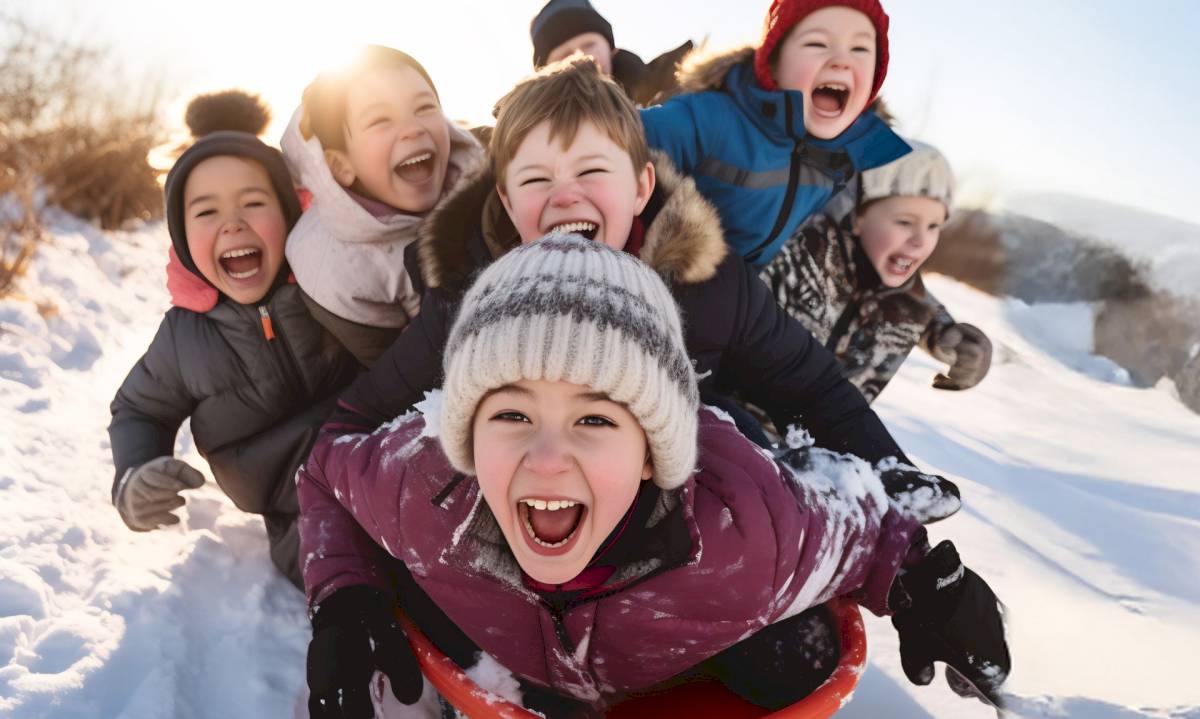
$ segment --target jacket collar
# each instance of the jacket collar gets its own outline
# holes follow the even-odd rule
[[[785,90],[767,91],[758,84],[753,71],[754,47],[745,47],[714,54],[692,54],[680,69],[679,80],[683,92],[725,91],[759,131],[777,143],[800,142],[824,152],[813,154],[828,155],[831,159],[842,153],[852,164],[856,171],[860,172],[884,165],[908,153],[912,149],[875,112],[865,111],[848,128],[835,138],[824,140],[808,136],[804,128],[803,113],[805,99],[802,92]]]
[[[486,169],[463,183],[430,214],[420,233],[419,254],[421,273],[427,286],[440,288],[454,295],[463,292],[478,269],[520,244],[520,239],[496,193],[494,176]],[[655,151],[652,156],[656,171],[657,182],[654,195],[641,217],[645,232],[639,257],[670,282],[689,284],[702,282],[712,277],[728,252],[717,212],[700,194],[691,178],[680,174],[663,154]]]

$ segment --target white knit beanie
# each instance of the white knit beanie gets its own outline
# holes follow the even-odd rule
[[[909,140],[908,144],[914,148],[911,152],[888,164],[862,173],[862,190],[861,203],[892,197],[929,197],[943,203],[949,215],[953,199],[954,179],[952,171],[945,157],[935,148],[926,144]]]
[[[553,234],[511,251],[484,270],[464,297],[446,347],[440,437],[444,451],[457,470],[474,475],[472,425],[478,403],[488,391],[522,380],[564,381],[592,388],[627,407],[646,433],[657,485],[668,490],[682,485],[694,469],[696,459],[698,392],[695,376],[684,345],[678,307],[661,278],[639,259],[577,235]]]

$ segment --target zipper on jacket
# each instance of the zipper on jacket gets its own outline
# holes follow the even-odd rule
[[[745,256],[750,263],[756,263],[765,249],[771,245],[782,232],[791,213],[791,207],[798,189],[800,169],[800,159],[803,153],[803,146],[801,140],[795,138],[792,123],[792,108],[791,97],[785,94],[786,128],[788,136],[793,138],[794,145],[791,154],[788,183],[784,199],[775,223],[770,233],[766,239]]]
[[[298,367],[298,363],[294,357],[282,332],[282,328],[274,328],[267,302],[257,307],[263,331],[263,334],[268,346],[268,351],[275,357],[281,373],[285,379],[295,387],[301,390],[306,390],[302,375]],[[275,342],[276,338],[280,342]]]

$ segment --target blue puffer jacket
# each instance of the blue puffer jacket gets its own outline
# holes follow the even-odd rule
[[[723,54],[681,75],[681,88],[692,91],[641,112],[649,146],[664,151],[681,171],[692,176],[700,192],[718,208],[728,245],[757,268],[765,267],[805,220],[823,208],[834,195],[857,180],[860,172],[889,163],[912,149],[874,113],[864,113],[844,133],[829,141],[806,136],[803,120],[803,94],[796,91],[766,91],[759,86],[753,76],[752,49]]]

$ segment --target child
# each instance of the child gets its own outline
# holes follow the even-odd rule
[[[483,150],[472,136],[449,121],[443,113],[436,88],[425,69],[409,55],[387,47],[367,46],[347,71],[322,73],[310,84],[281,141],[284,155],[295,179],[312,194],[312,206],[291,231],[286,254],[313,314],[365,365],[369,366],[406,326],[419,309],[420,291],[405,265],[405,249],[414,242],[424,217],[463,176],[472,172],[483,162]]]
[[[680,74],[681,89],[688,93],[642,113],[649,144],[666,152],[681,170],[693,176],[702,194],[717,206],[730,247],[760,270],[768,267],[786,245],[799,262],[813,262],[803,257],[803,230],[818,217],[827,217],[837,224],[850,216],[859,202],[860,173],[894,161],[909,151],[909,147],[875,112],[865,112],[877,98],[888,68],[888,17],[877,0],[772,0],[760,45],[709,58],[689,58]],[[968,346],[959,354],[956,343],[968,333],[932,297],[928,300],[939,310],[930,330],[935,359],[952,361],[952,368],[933,385],[943,389],[965,389],[978,368],[967,366],[976,356]],[[795,308],[805,298],[792,297],[778,267],[769,267],[766,278],[786,308]]]
[[[938,331],[937,306],[925,289],[918,270],[934,250],[951,207],[954,179],[948,163],[934,147],[910,141],[914,151],[887,165],[863,173],[861,203],[853,216],[840,225],[826,215],[817,218],[802,230],[800,241],[790,243],[763,273],[782,307],[799,320],[838,358],[845,375],[873,402],[899,368],[914,345],[924,338],[933,357],[951,364],[949,376],[939,375],[934,386],[963,389],[976,385],[989,370],[991,345],[984,333],[963,322]]]
[[[299,202],[280,153],[255,137],[268,120],[252,97],[227,93],[196,98],[187,109],[190,127],[220,127],[232,117],[248,116],[251,122],[239,130],[214,131],[201,137],[181,155],[168,175],[165,188],[167,222],[173,251],[167,275],[174,307],[168,311],[148,350],[125,379],[113,401],[109,432],[116,473],[111,497],[122,518],[132,530],[147,531],[180,521],[171,511],[185,504],[180,491],[201,486],[205,480],[198,470],[172,456],[177,430],[190,417],[191,431],[219,486],[241,510],[263,515],[275,565],[295,584],[302,587],[297,559],[295,473],[338,392],[355,374],[355,362],[328,338],[303,305],[297,285],[290,283],[284,253],[285,236],[300,214]]]
[[[638,106],[647,106],[663,100],[676,92],[675,74],[677,65],[694,47],[690,40],[647,63],[630,51],[615,48],[611,24],[593,8],[588,0],[549,0],[531,22],[530,33],[534,49],[533,64],[535,71],[548,64],[561,61],[578,51],[594,59],[604,74],[612,76]]]
[[[414,324],[343,395],[329,427],[331,434],[377,426],[404,412],[442,382],[439,373],[450,321],[471,277],[497,257],[550,231],[574,232],[639,257],[667,279],[683,311],[686,343],[703,388],[727,382],[768,412],[778,427],[803,424],[820,446],[860,456],[873,463],[898,460],[907,467],[888,474],[890,487],[929,486],[947,500],[944,517],[957,508],[957,490],[943,479],[917,472],[854,387],[843,379],[835,359],[773,301],[767,288],[741,259],[727,253],[716,214],[687,178],[680,177],[660,155],[651,160],[634,104],[590,60],[576,59],[549,68],[521,83],[498,104],[497,122],[489,149],[493,171],[466,182],[432,214],[423,229],[419,254],[427,291]]]
[[[949,541],[929,553],[921,526],[890,508],[878,480],[863,467],[820,451],[801,457],[805,470],[777,464],[711,411],[699,410],[698,393],[672,295],[655,272],[629,255],[575,235],[552,235],[509,253],[485,270],[463,300],[446,349],[445,382],[438,415],[408,414],[374,433],[319,447],[298,477],[305,573],[315,631],[308,659],[311,716],[352,716],[376,668],[384,671],[397,699],[411,704],[421,691],[421,680],[392,616],[391,587],[380,575],[376,544],[406,565],[418,585],[471,641],[515,675],[526,697],[548,690],[596,712],[625,694],[658,685],[747,640],[758,650],[720,679],[749,700],[775,709],[800,699],[794,668],[778,660],[800,641],[787,620],[810,606],[850,592],[875,613],[896,613],[905,660],[920,680],[935,659],[944,660],[987,692],[996,692],[1010,664],[995,596],[983,581],[961,565]],[[580,715],[561,707],[547,716]]]

